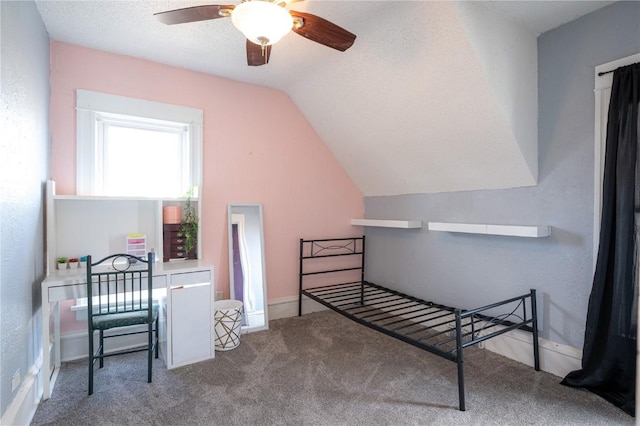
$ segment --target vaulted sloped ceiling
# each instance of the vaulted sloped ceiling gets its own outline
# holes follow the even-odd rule
[[[289,93],[365,195],[386,195],[516,187],[537,184],[537,67],[535,34],[490,13],[481,4],[442,2],[394,2],[386,11],[384,20],[368,20],[375,30],[365,30],[371,38],[357,50],[357,55],[367,60],[359,63],[348,61],[332,61],[321,68],[309,70],[303,78],[288,88]],[[324,75],[339,76],[322,85]]]
[[[291,3],[288,8],[321,16],[357,34],[354,46],[343,54],[291,33],[274,46],[268,66],[246,67],[243,37],[226,18],[168,27],[154,20],[153,13],[183,7],[218,2],[202,0],[130,1],[71,1],[40,0],[36,2],[51,39],[137,57],[251,83],[274,87],[289,94],[365,196],[425,193],[519,187],[537,184],[537,69],[536,40],[537,34],[611,3],[607,1],[591,2],[559,1],[305,1]]]

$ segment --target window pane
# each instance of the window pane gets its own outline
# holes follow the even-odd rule
[[[178,197],[184,195],[184,188],[182,180],[183,149],[182,134],[172,130],[165,131],[126,127],[113,125],[105,125],[104,138],[104,195],[163,197]]]

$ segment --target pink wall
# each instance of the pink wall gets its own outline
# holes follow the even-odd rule
[[[75,194],[75,161],[76,133],[75,92],[77,88],[197,108],[204,110],[202,224],[203,245],[200,256],[215,266],[215,287],[228,295],[227,204],[231,202],[263,203],[264,213],[265,257],[269,300],[295,296],[297,292],[297,263],[298,241],[302,236],[311,238],[360,235],[363,229],[350,226],[350,219],[362,217],[364,211],[363,196],[290,98],[280,91],[152,62],[51,41],[51,124],[52,152],[51,177],[55,182],[58,194]]]

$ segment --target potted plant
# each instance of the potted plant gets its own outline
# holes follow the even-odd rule
[[[191,203],[191,199],[193,195],[193,186],[187,193],[187,197],[183,209],[183,217],[180,230],[177,235],[185,239],[184,245],[186,258],[196,258],[195,248],[196,249],[198,230],[198,222],[199,220],[196,209]]]
[[[58,257],[56,261],[57,261],[57,269],[64,270],[62,269],[67,269],[68,262],[68,258],[66,257]]]
[[[68,261],[69,269],[76,269],[78,268],[79,260],[78,258],[70,258]]]

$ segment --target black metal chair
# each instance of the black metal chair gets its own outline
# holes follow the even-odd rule
[[[88,394],[93,395],[93,373],[95,360],[99,360],[99,368],[104,367],[104,358],[114,356],[143,351],[148,351],[148,383],[152,383],[152,357],[158,358],[159,327],[158,322],[159,305],[153,304],[152,293],[152,269],[154,261],[153,253],[149,253],[146,259],[126,254],[115,254],[92,263],[91,255],[87,257],[87,290],[89,353],[89,381]],[[104,340],[121,336],[148,333],[147,345],[105,353]],[[104,335],[105,330],[142,325],[146,326],[144,331],[137,327],[133,330],[122,330]],[[94,331],[99,331],[99,347],[94,350]]]

